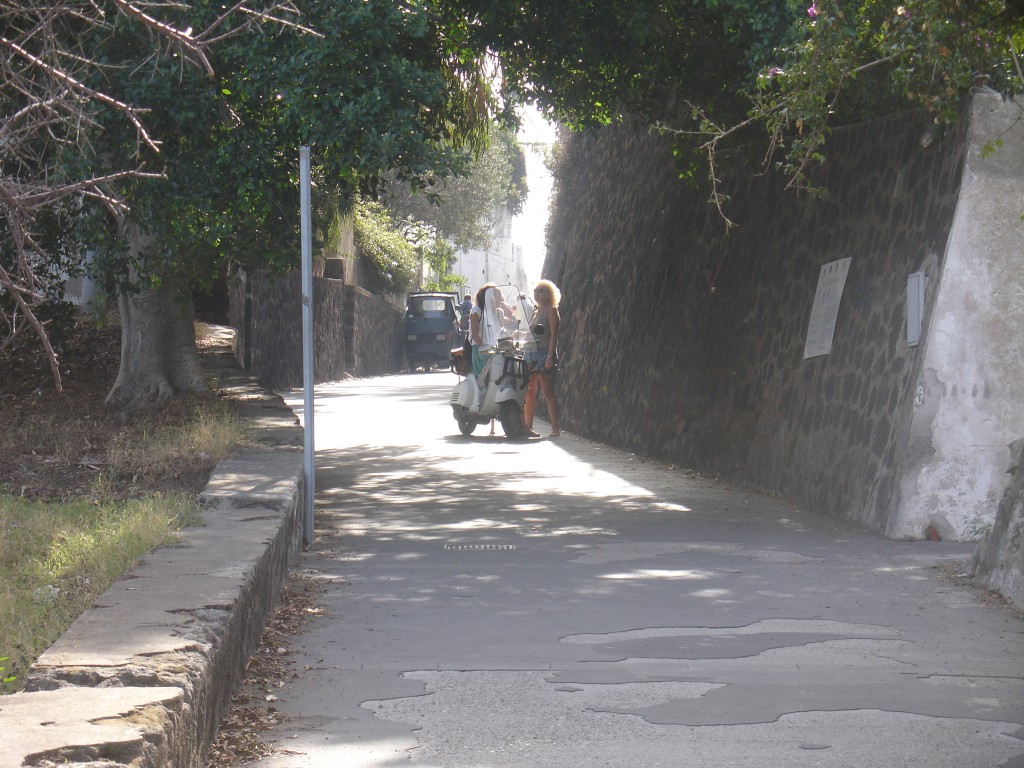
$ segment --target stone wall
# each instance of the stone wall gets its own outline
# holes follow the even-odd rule
[[[923,335],[926,339],[960,192],[970,118],[966,109],[964,119],[927,148],[920,145],[927,117],[913,112],[833,132],[816,181],[830,191],[826,200],[787,190],[778,175],[755,173],[762,152],[737,153],[722,173],[729,217],[738,225],[730,230],[708,201],[708,191],[690,189],[679,178],[669,142],[636,126],[614,127],[570,140],[556,176],[556,206],[549,228],[546,273],[562,287],[561,390],[564,426],[589,437],[758,487],[823,512],[842,515],[884,532],[897,509],[926,343],[911,347],[907,341],[907,277],[923,271],[928,278]],[[821,265],[847,257],[852,258],[830,355],[802,359],[808,322]]]
[[[347,373],[354,375],[374,375],[397,372],[404,367],[404,344],[401,325],[403,313],[387,302],[359,288],[347,285],[339,279],[313,277],[314,377],[317,383],[340,380]],[[301,288],[301,274],[297,272],[275,275],[263,271],[243,276],[231,294],[231,323],[237,332],[236,354],[240,363],[268,386],[277,389],[303,386]]]
[[[346,331],[346,350],[350,349],[352,357],[346,370],[356,376],[373,376],[394,373],[406,369],[404,341],[404,313],[373,294],[356,286],[347,286],[347,293],[345,325]]]

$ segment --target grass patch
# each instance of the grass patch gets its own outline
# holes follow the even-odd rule
[[[30,501],[10,496],[0,496],[0,637],[2,692],[8,693],[22,688],[29,666],[93,601],[148,551],[177,542],[180,528],[199,523],[199,507],[187,494],[173,494],[95,504],[86,500],[67,503]]]
[[[147,552],[176,542],[179,528],[200,520],[197,498],[215,465],[246,439],[247,427],[228,402],[213,396],[180,396],[136,414],[125,425],[102,402],[118,371],[120,336],[118,329],[81,323],[59,354],[67,379],[65,392],[54,392],[44,362],[33,356],[31,345],[0,353],[0,685],[0,694],[22,689],[30,666],[89,606]]]
[[[69,400],[63,396],[51,396],[49,400],[37,402],[24,398],[15,401],[0,429],[0,493],[41,501],[73,501],[78,498],[88,498],[101,503],[109,499],[202,488],[214,466],[246,438],[248,427],[236,414],[230,403],[213,397],[180,397],[137,414],[127,426],[118,424],[112,414],[95,401]]]
[[[141,414],[127,426],[105,432],[97,429],[93,418],[54,420],[44,417],[31,426],[30,455],[21,457],[23,468],[51,470],[30,472],[39,486],[29,495],[0,492],[0,658],[0,694],[23,689],[28,668],[38,655],[54,642],[93,601],[148,551],[177,542],[177,531],[200,520],[196,497],[215,465],[245,439],[246,427],[227,403],[211,398],[181,398]]]
[[[82,322],[59,353],[65,372],[65,391],[57,394],[48,378],[47,365],[26,345],[0,352],[0,694],[22,689],[29,666],[93,601],[148,551],[176,542],[179,529],[200,520],[196,499],[216,464],[246,439],[247,428],[229,402],[213,397],[178,397],[138,413],[125,425],[103,403],[116,374],[120,350],[119,329]]]
[[[103,470],[96,481],[95,492],[100,496],[110,493],[133,494],[139,490],[148,491],[172,488],[193,475],[200,488],[218,462],[227,457],[234,448],[245,441],[248,427],[237,415],[229,403],[211,398],[180,397],[140,415],[130,427],[113,435],[107,448]]]

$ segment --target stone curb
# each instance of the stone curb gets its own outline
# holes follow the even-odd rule
[[[26,691],[0,698],[0,768],[64,765],[147,768],[199,768],[251,654],[258,648],[260,637],[289,570],[301,551],[303,486],[302,429],[284,402],[237,368],[230,352],[219,351],[203,355],[204,368],[225,396],[238,402],[242,417],[253,424],[257,447],[240,450],[218,465],[200,499],[204,507],[203,526],[185,530],[186,545],[156,550],[106,591],[32,667]]]

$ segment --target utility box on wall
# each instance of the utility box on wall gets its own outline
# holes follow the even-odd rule
[[[925,293],[927,278],[923,272],[916,272],[909,276],[907,282],[907,344],[914,347],[919,343],[922,330],[925,306]]]

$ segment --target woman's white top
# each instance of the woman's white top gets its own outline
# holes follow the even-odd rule
[[[480,349],[485,350],[495,346],[503,334],[499,313],[501,295],[497,288],[489,288],[485,293],[485,305],[480,318],[480,332],[481,342]]]

